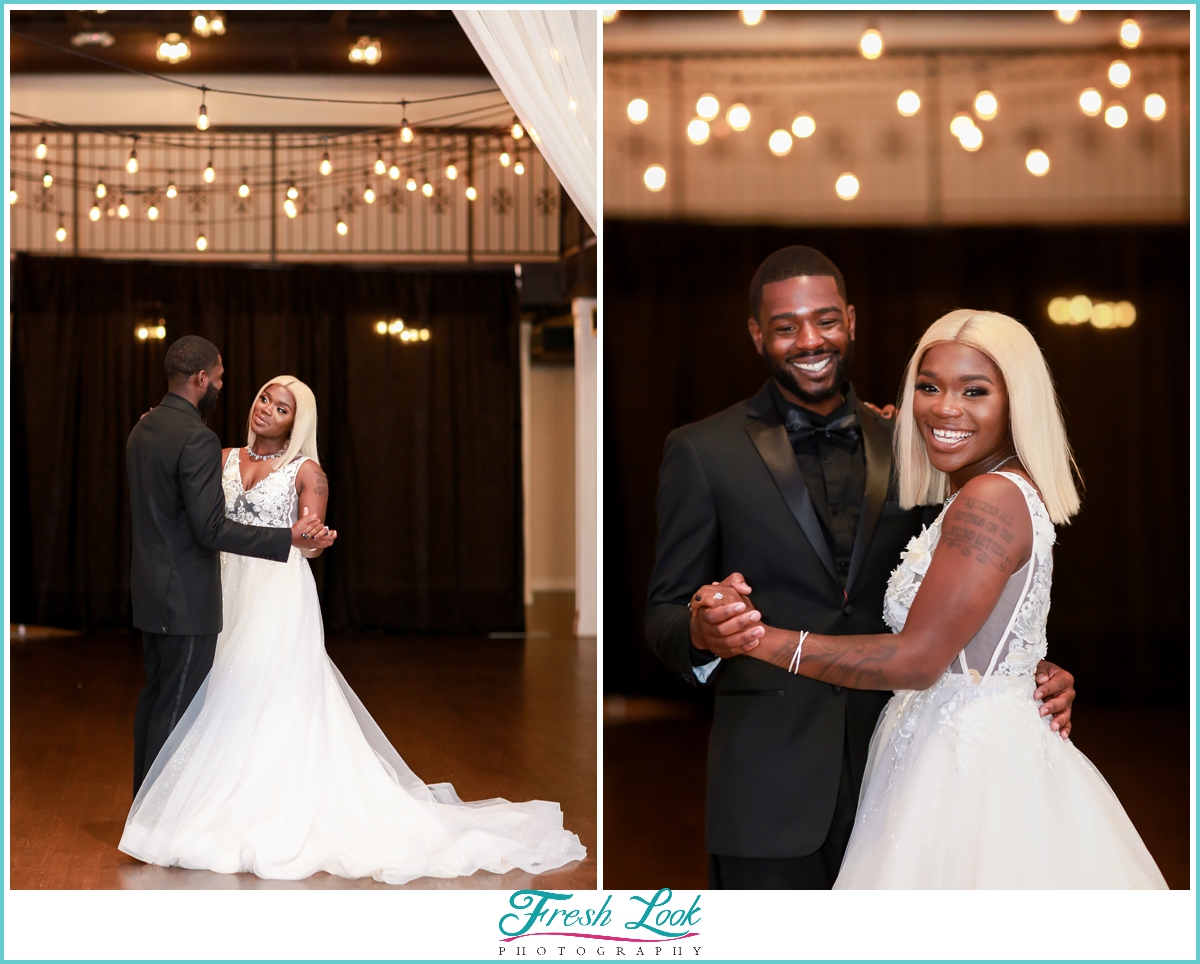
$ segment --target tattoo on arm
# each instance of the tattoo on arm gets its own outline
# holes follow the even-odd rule
[[[328,491],[327,478],[323,471],[318,466],[316,469],[316,477],[314,481],[314,493],[321,498],[327,496]]]
[[[996,506],[972,497],[963,496],[961,506],[956,505],[944,533],[947,547],[959,549],[964,557],[974,554],[977,562],[993,565],[1002,573],[1010,573],[1017,568],[1011,554],[1015,535],[1015,525],[1011,514],[1000,509]]]

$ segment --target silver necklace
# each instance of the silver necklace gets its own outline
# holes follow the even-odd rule
[[[1002,466],[1017,457],[1015,454],[1007,458],[992,468],[994,469],[988,470],[988,474],[997,471]],[[948,506],[958,493],[956,492],[947,497],[944,503],[944,506]]]
[[[281,456],[285,450],[281,450],[274,453],[263,455],[257,454],[251,447],[247,446],[246,450],[249,456],[252,460],[261,461],[273,460]]]

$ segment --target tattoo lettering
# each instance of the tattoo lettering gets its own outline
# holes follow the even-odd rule
[[[318,467],[316,471],[316,478],[314,482],[314,490],[315,494],[322,497],[326,496],[328,491],[327,478],[323,471]]]
[[[956,508],[944,533],[948,547],[961,549],[963,557],[975,553],[977,562],[993,564],[1001,573],[1011,572],[1015,567],[1008,551],[1016,536],[1009,528],[1013,525],[1012,516],[994,505],[966,496],[963,508]]]

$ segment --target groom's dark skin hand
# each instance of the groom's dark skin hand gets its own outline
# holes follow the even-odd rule
[[[325,526],[318,516],[310,515],[306,506],[299,520],[291,527],[292,535],[292,545],[303,550],[322,549],[327,548],[333,544],[337,536],[336,530],[332,530]]]
[[[744,654],[756,648],[764,631],[760,615],[747,597],[752,590],[741,573],[735,572],[719,583],[699,589],[688,603],[691,614],[691,642],[696,649],[713,653],[714,657],[727,658]],[[1070,736],[1072,704],[1076,694],[1073,675],[1055,664],[1042,659],[1036,669],[1034,698],[1044,701],[1039,709],[1041,717],[1052,716],[1051,730],[1058,732],[1064,739]],[[716,599],[718,592],[722,598]]]

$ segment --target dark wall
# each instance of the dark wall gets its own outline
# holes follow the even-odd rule
[[[746,334],[748,284],[760,260],[781,246],[800,243],[819,247],[841,267],[859,322],[851,375],[860,397],[881,404],[895,400],[906,358],[926,326],[957,306],[997,310],[1027,323],[1042,346],[1056,379],[1069,433],[1086,483],[1083,511],[1070,526],[1059,528],[1049,638],[1050,657],[1075,672],[1081,693],[1112,698],[1185,700],[1188,692],[1189,443],[1192,436],[1189,408],[1189,236],[1187,226],[1095,226],[1052,228],[772,228],[608,221],[605,226],[604,316],[605,686],[611,692],[686,695],[687,687],[669,677],[645,646],[640,628],[655,539],[654,499],[663,440],[672,428],[710,415],[757,391],[766,373]],[[1051,297],[1083,293],[1100,300],[1131,300],[1139,313],[1132,328],[1109,331],[1053,325],[1045,314]]]
[[[258,386],[275,375],[294,374],[309,384],[318,399],[320,458],[330,480],[329,523],[340,532],[337,545],[314,564],[330,629],[441,632],[520,629],[523,625],[518,306],[512,266],[475,270],[165,264],[19,256],[13,264],[12,343],[12,611],[14,621],[96,630],[129,626],[130,521],[124,455],[129,428],[166,393],[162,359],[171,339],[199,333],[220,347],[225,365],[224,390],[208,422],[225,445],[245,445],[247,413]],[[411,346],[374,332],[374,320],[398,316],[432,331],[431,340]],[[136,323],[165,316],[168,338],[160,343],[135,341]]]

